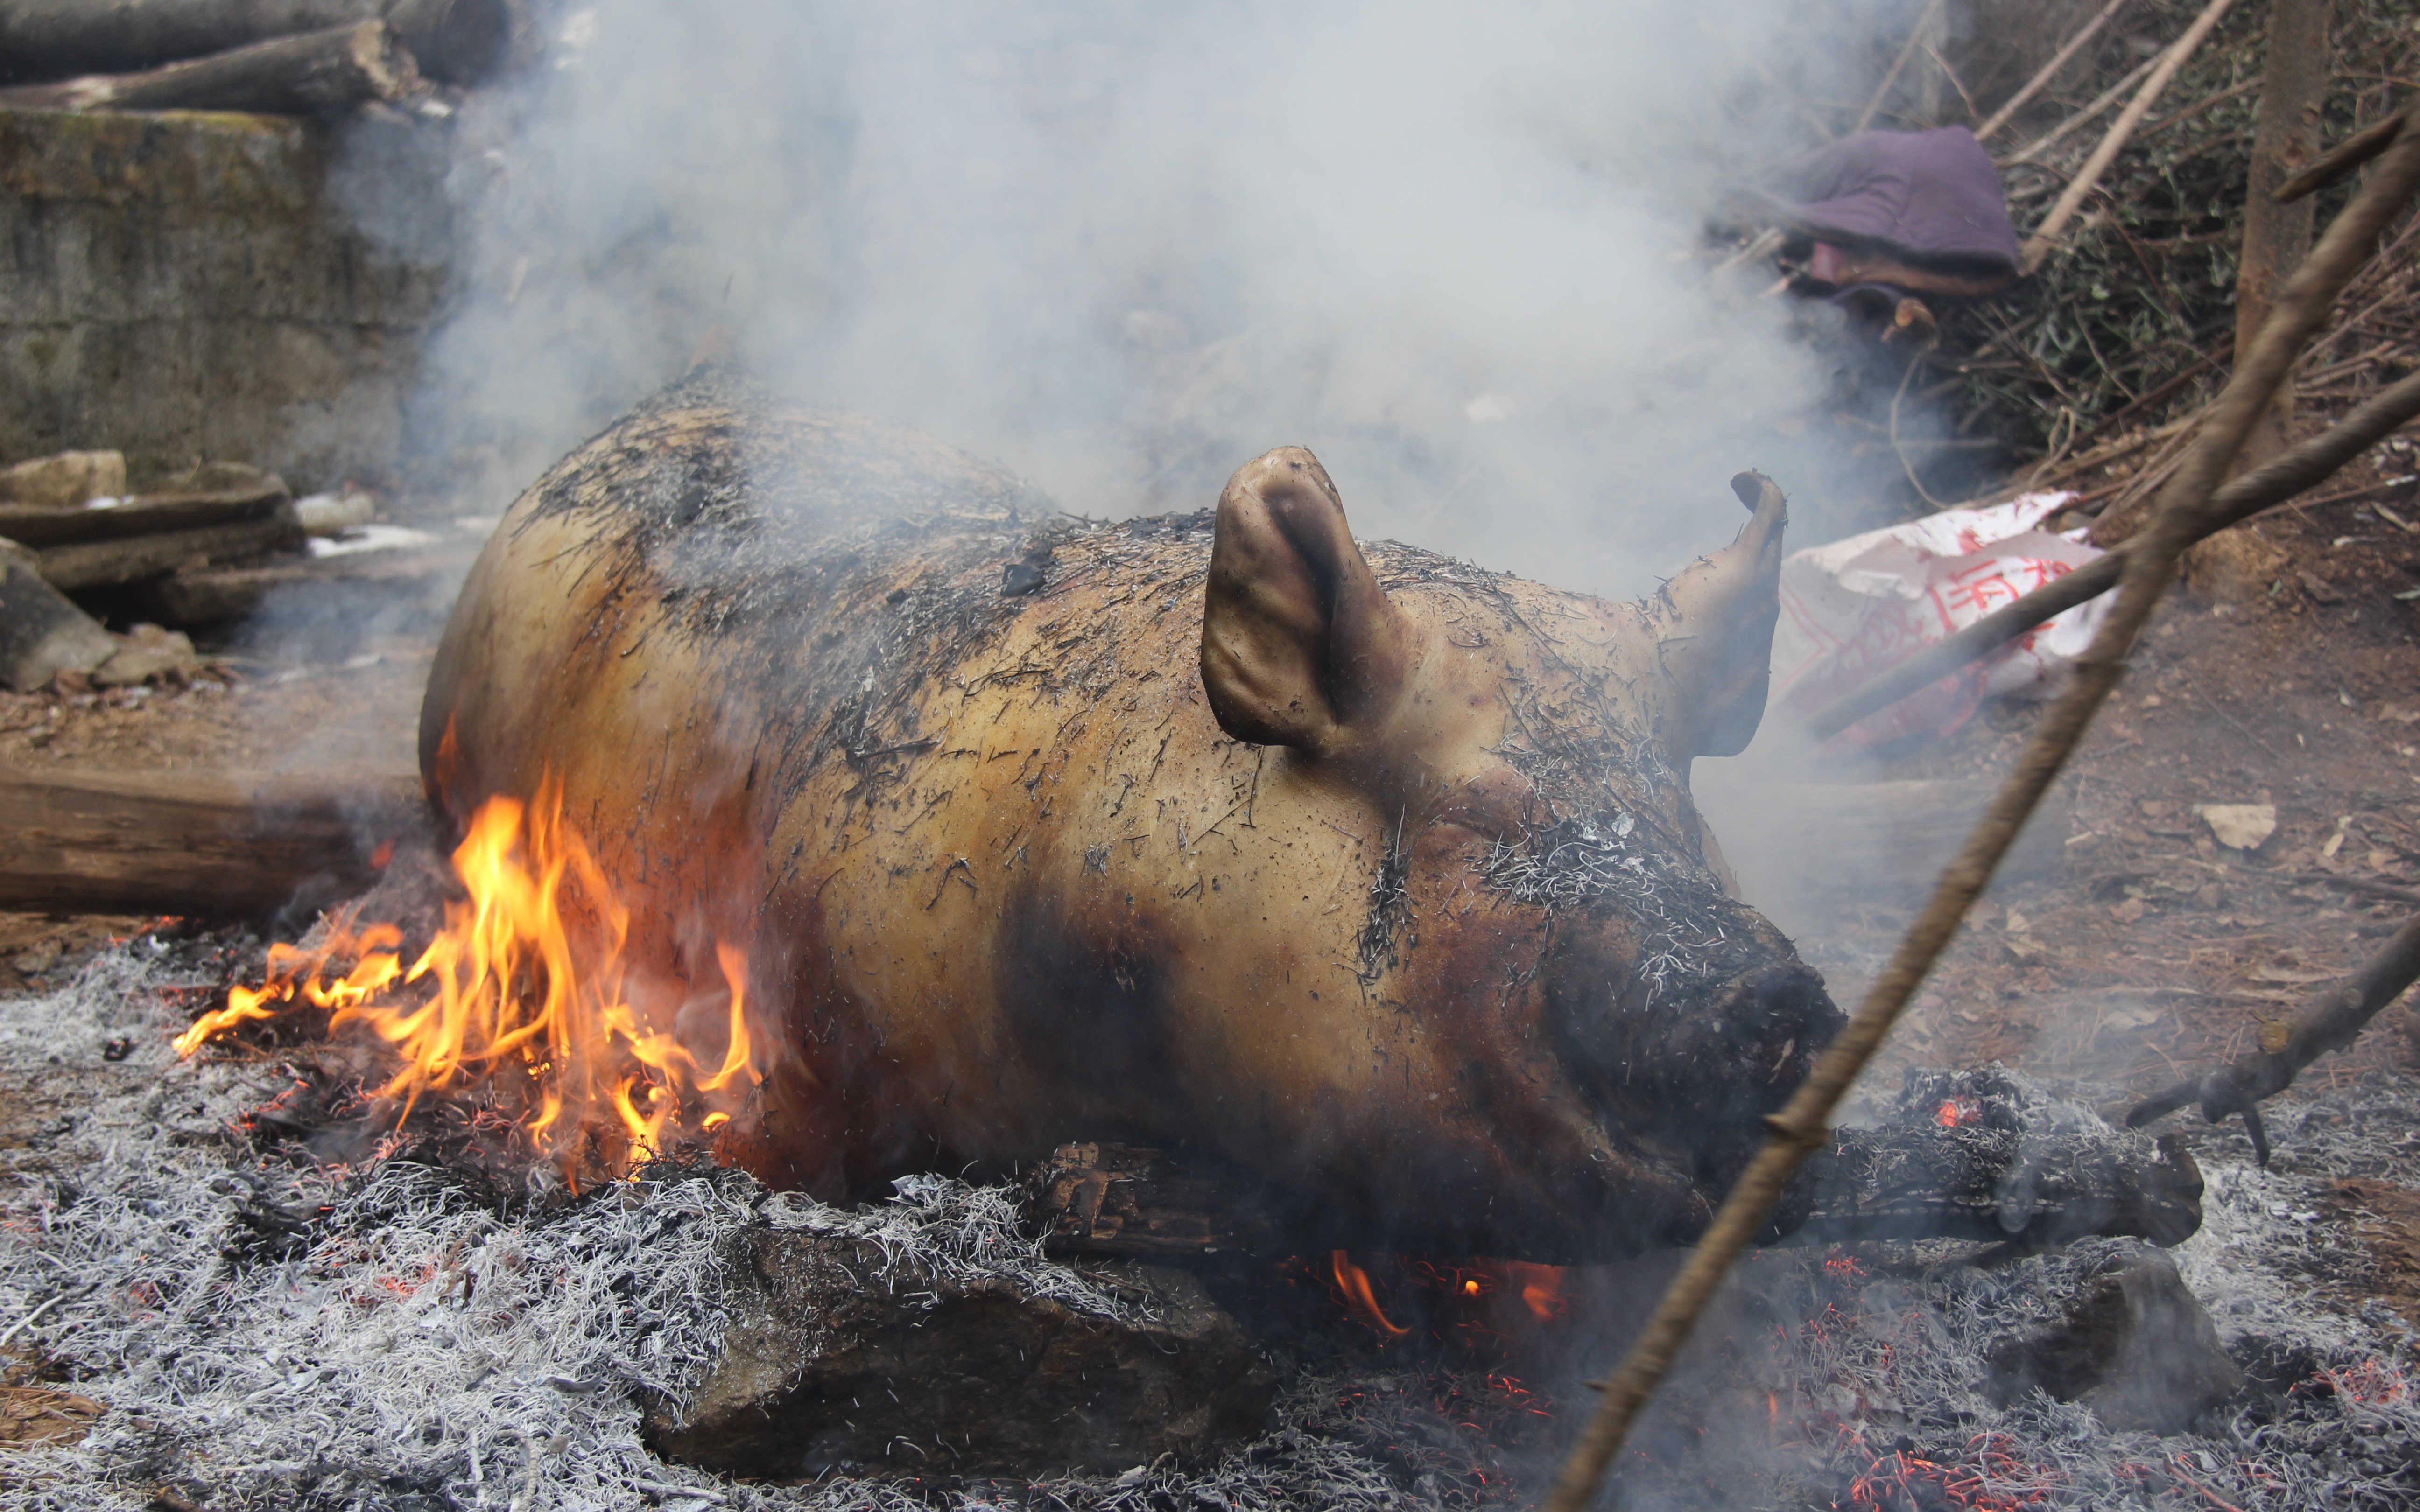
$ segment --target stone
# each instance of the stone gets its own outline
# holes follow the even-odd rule
[[[2136,1241],[2112,1241],[2098,1257],[2087,1261],[2055,1322],[1995,1345],[1989,1357],[1988,1394],[2003,1406],[2037,1386],[2058,1401],[2082,1401],[2111,1429],[2175,1433],[2242,1388],[2243,1377],[2218,1340],[2215,1326],[2165,1252]]]
[[[32,556],[10,544],[0,543],[0,682],[15,692],[30,692],[50,685],[61,672],[79,673],[97,668],[118,652],[118,643],[102,626],[43,579],[34,568]]]
[[[126,467],[123,454],[114,451],[69,451],[15,464],[0,470],[0,501],[50,509],[78,509],[93,499],[122,497],[126,492]]]
[[[1231,1317],[1183,1270],[1116,1261],[1085,1267],[1085,1279],[1109,1285],[1136,1315],[1115,1319],[1082,1310],[1002,1276],[940,1277],[850,1240],[767,1227],[744,1231],[730,1260],[725,1303],[733,1316],[721,1356],[684,1404],[656,1403],[647,1415],[648,1443],[662,1457],[733,1474],[790,1479],[832,1471],[1046,1476],[1079,1471],[1117,1471],[1170,1454],[1195,1460],[1261,1430],[1276,1381]]]
[[[2246,852],[2256,850],[2269,840],[2277,828],[2276,810],[2273,804],[2213,804],[2200,806],[2198,811],[2218,841],[2228,848]]]

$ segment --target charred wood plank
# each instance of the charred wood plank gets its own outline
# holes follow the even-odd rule
[[[509,0],[115,0],[101,6],[86,0],[0,0],[0,69],[8,84],[62,79],[80,74],[123,73],[242,48],[262,41],[380,20],[395,32],[427,76],[448,84],[474,84],[502,63],[512,28]]]
[[[0,106],[76,111],[186,109],[306,116],[337,114],[367,102],[403,100],[427,90],[414,60],[381,21],[365,22],[254,44],[134,73],[87,76],[54,83],[0,88]]]
[[[418,776],[370,772],[292,778],[248,773],[108,775],[0,769],[0,908],[46,911],[156,912],[204,917],[233,917],[283,908],[308,887],[357,889],[376,874],[368,859],[381,841],[418,832],[429,822]]]
[[[379,603],[402,603],[417,596],[438,613],[476,558],[478,543],[463,542],[414,548],[396,548],[323,557],[302,557],[264,565],[188,568],[149,581],[138,593],[139,612],[162,625],[189,625],[221,624],[250,615],[271,591],[341,582]]]

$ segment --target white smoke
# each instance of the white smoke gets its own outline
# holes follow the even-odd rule
[[[547,17],[548,58],[465,127],[488,136],[463,174],[465,299],[429,360],[434,411],[484,432],[488,508],[682,366],[699,337],[721,322],[752,367],[816,402],[898,418],[1012,465],[1072,509],[1105,516],[1207,506],[1233,468],[1271,445],[1307,443],[1329,465],[1361,534],[1394,536],[1574,588],[1635,593],[1737,528],[1725,479],[1792,450],[1776,427],[1820,397],[1823,373],[1785,331],[1783,304],[1717,290],[1698,243],[1720,182],[1788,149],[1761,104],[1832,67],[1809,39],[1839,34],[1838,18],[1777,0],[1497,6],[1059,1],[1009,8],[940,0],[891,4],[612,1]]]

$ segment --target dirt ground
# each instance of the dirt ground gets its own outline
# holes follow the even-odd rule
[[[2270,590],[2219,605],[2181,593],[2164,609],[2125,683],[2071,769],[2076,802],[2064,869],[1993,890],[1928,984],[1877,1077],[1895,1085],[1897,1066],[2004,1062],[2036,1074],[2146,1093],[2235,1053],[2361,960],[2420,899],[2420,533],[2358,500],[2344,500],[2275,515],[2258,528],[2287,557]],[[364,643],[340,663],[229,663],[225,681],[79,697],[0,694],[0,764],[109,771],[412,764],[418,695],[433,648],[433,628]],[[104,944],[149,922],[140,918],[0,914],[0,993],[54,982]],[[2348,1183],[2338,1214],[2371,1242],[2379,1293],[2420,1323],[2420,1192]],[[2004,772],[2040,711],[2029,704],[1995,704],[1952,738],[1854,764],[1864,777],[1994,777]],[[1909,898],[1842,903],[1798,942],[1850,1006],[1914,911]],[[2312,1085],[2344,1088],[2370,1078],[2419,1088],[2420,1028],[2397,1007],[2351,1050],[2312,1068]],[[2195,805],[2265,802],[2277,806],[2277,832],[2249,854],[2219,846]],[[1847,775],[1852,764],[1810,755],[1807,776]],[[2337,490],[2382,481],[2374,469],[2338,480]],[[2420,526],[2420,507],[2386,509]]]

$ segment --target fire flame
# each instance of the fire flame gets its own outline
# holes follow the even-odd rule
[[[1376,1302],[1368,1273],[1350,1260],[1347,1250],[1338,1249],[1330,1252],[1331,1277],[1343,1295],[1352,1313],[1388,1337],[1400,1337],[1412,1331],[1391,1321]]]
[[[619,1126],[632,1155],[661,1153],[675,1133],[719,1129],[762,1074],[751,1062],[745,956],[721,941],[714,950],[727,997],[721,1055],[708,1064],[633,1005],[637,994],[624,954],[631,919],[581,836],[560,817],[560,788],[546,781],[533,806],[499,795],[479,808],[451,861],[467,897],[446,904],[444,927],[408,967],[402,964],[402,932],[387,922],[356,929],[349,918],[332,918],[317,946],[272,945],[262,986],[231,988],[226,1008],[204,1015],[175,1041],[183,1056],[240,1023],[271,1018],[303,1002],[331,1011],[330,1030],[361,1023],[392,1047],[400,1065],[377,1091],[404,1102],[398,1123],[423,1095],[517,1070],[526,1077],[535,1103],[524,1130],[539,1151],[557,1151],[583,1128]]]
[[[1936,1120],[1940,1127],[1947,1129],[1956,1128],[1979,1117],[1981,1110],[1973,1108],[1957,1099],[1952,1098],[1943,1101],[1936,1113]]]

